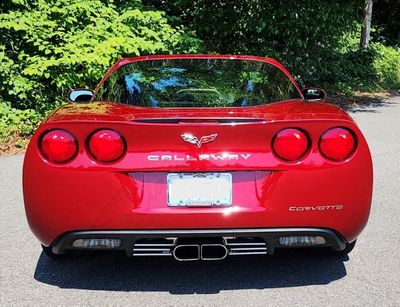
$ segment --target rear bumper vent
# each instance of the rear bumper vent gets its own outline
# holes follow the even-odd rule
[[[133,252],[133,256],[172,256],[172,251],[175,245],[176,239],[172,238],[168,239],[146,239],[138,240],[134,245]]]
[[[267,247],[265,241],[261,239],[257,238],[226,238],[227,246],[229,251],[229,255],[235,256],[236,255],[258,255],[267,254]]]

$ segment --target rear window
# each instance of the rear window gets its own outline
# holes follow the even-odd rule
[[[135,62],[125,65],[113,72],[98,90],[96,100],[121,103],[135,106],[161,108],[166,107],[240,107],[253,106],[291,99],[300,98],[298,91],[292,82],[281,70],[270,64],[259,61],[231,59],[164,59],[162,60],[151,60]]]

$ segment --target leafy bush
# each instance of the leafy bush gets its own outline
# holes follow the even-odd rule
[[[330,84],[334,83],[332,70],[340,70],[344,51],[347,45],[354,42],[353,35],[360,35],[353,30],[357,27],[356,21],[361,7],[359,1],[351,1],[343,2],[323,0],[307,0],[301,1],[291,0],[285,1],[239,0],[235,1],[225,0],[219,1],[197,0],[193,1],[189,0],[170,1],[164,0],[145,0],[149,4],[164,10],[170,15],[177,16],[176,24],[184,24],[194,31],[202,41],[207,51],[222,53],[228,53],[249,54],[274,57],[286,65],[297,80],[303,85],[323,83]]]
[[[199,45],[199,41],[183,31],[181,26],[172,27],[162,11],[144,9],[140,1],[86,0],[12,0],[2,4],[4,13],[0,14],[0,35],[2,39],[0,45],[0,98],[11,103],[14,108],[30,108],[43,112],[65,101],[64,94],[68,89],[79,86],[92,87],[98,82],[110,65],[123,56],[134,56],[144,54],[179,52],[195,52]]]
[[[336,92],[343,92],[351,95],[355,90],[368,91],[373,91],[385,89],[387,90],[400,88],[400,49],[398,48],[385,46],[379,43],[373,43],[366,49],[361,49],[357,48],[353,50],[349,50],[343,54],[340,60],[336,62],[339,66],[333,66],[331,72],[330,79],[325,79],[324,86],[331,89]]]
[[[8,141],[11,139],[17,139],[27,137],[31,135],[35,130],[43,118],[40,114],[35,111],[31,109],[24,110],[20,110],[13,108],[8,104],[0,101],[0,142]]]
[[[338,92],[351,93],[355,90],[373,90],[378,87],[389,88],[396,86],[396,71],[398,71],[398,50],[376,44],[365,50],[359,48],[362,10],[364,1],[295,0],[281,1],[243,0],[232,1],[184,0],[173,1],[161,0],[143,0],[148,4],[165,11],[170,15],[175,16],[175,25],[184,24],[196,33],[203,42],[205,49],[210,52],[248,54],[273,57],[285,64],[301,86],[312,85],[324,87],[331,93]]]
[[[372,44],[371,49],[375,52],[375,56],[373,64],[376,73],[378,85],[385,87],[385,88],[396,89],[400,88],[400,47],[396,48],[390,47],[385,46],[381,44]]]

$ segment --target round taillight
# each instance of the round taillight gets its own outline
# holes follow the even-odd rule
[[[352,132],[347,129],[338,127],[330,129],[323,133],[320,139],[319,143],[319,147],[321,152],[327,159],[335,161],[342,161],[346,159],[351,156],[355,149],[356,145],[356,141],[354,136]]]
[[[39,147],[44,157],[48,160],[55,163],[65,163],[73,159],[77,152],[78,148],[77,142],[75,137],[69,132],[65,130],[60,129],[56,129],[45,133],[40,140]]]
[[[97,131],[90,136],[88,143],[88,149],[93,158],[98,161],[104,163],[109,163],[114,162],[120,159],[124,154],[126,150],[126,144],[121,134],[113,130],[104,129]]]
[[[299,129],[290,128],[288,129],[284,129],[277,133],[273,140],[273,144],[272,145],[274,153],[281,159],[287,161],[294,161],[298,160],[304,156],[307,152],[309,147],[309,141],[307,135]]]

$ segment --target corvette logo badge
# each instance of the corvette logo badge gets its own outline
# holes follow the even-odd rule
[[[198,148],[200,148],[202,144],[205,144],[211,142],[215,140],[218,134],[213,134],[201,137],[200,140],[197,137],[190,134],[182,134],[181,136],[184,141],[189,143],[197,145]]]

